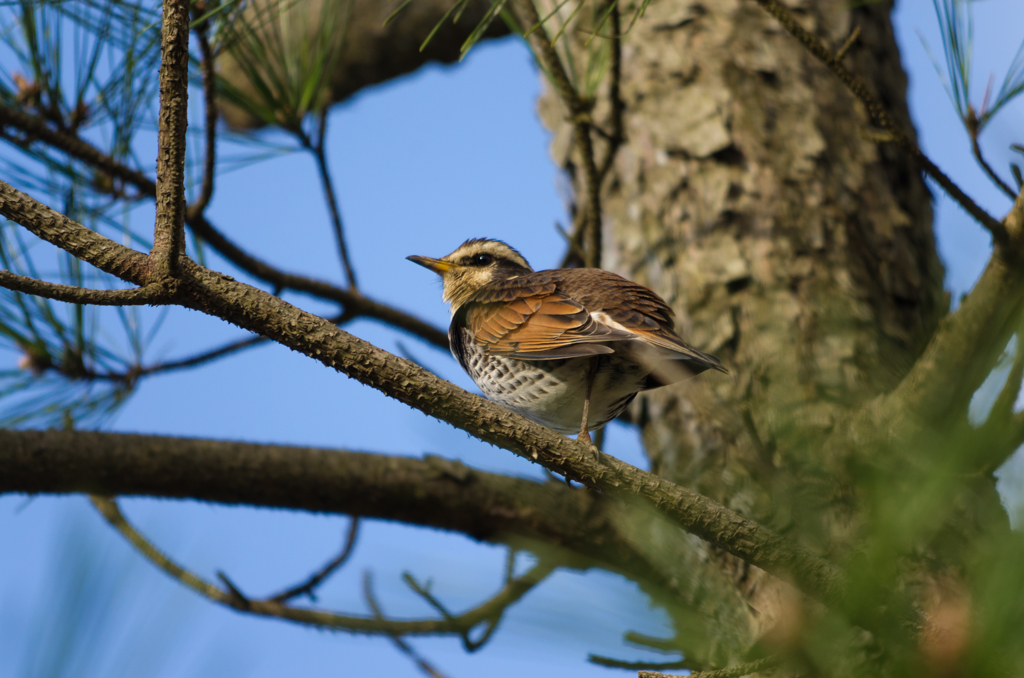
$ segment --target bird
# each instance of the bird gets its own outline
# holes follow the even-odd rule
[[[534,421],[566,435],[578,433],[577,439],[590,444],[590,431],[596,431],[623,412],[639,392],[675,383],[710,369],[729,374],[718,359],[685,343],[674,328],[674,312],[653,290],[601,268],[576,268],[535,271],[518,251],[500,240],[478,238],[467,240],[452,253],[440,258],[413,255],[406,258],[440,275],[443,286],[442,299],[449,304],[452,317],[448,335],[453,356],[488,398]]]

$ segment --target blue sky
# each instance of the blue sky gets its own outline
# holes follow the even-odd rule
[[[495,236],[516,245],[537,269],[555,265],[563,247],[554,222],[566,222],[557,172],[547,153],[548,136],[534,113],[540,77],[521,43],[507,40],[480,45],[458,67],[433,67],[365,92],[333,110],[330,119],[329,156],[347,226],[350,249],[362,289],[445,326],[448,318],[436,280],[403,258],[410,254],[443,255],[468,237]],[[28,675],[40,635],[60,628],[59,593],[75,563],[95,563],[94,590],[106,593],[81,603],[95,619],[76,659],[77,675],[220,676],[274,676],[421,675],[385,640],[322,632],[239,615],[205,603],[140,560],[79,497],[34,499],[0,496],[0,657],[0,678]],[[110,426],[111,430],[336,447],[407,455],[442,454],[483,469],[540,478],[539,468],[451,429],[280,346],[264,346],[197,371],[147,379]],[[583,661],[588,652],[642,659],[644,654],[621,643],[624,630],[664,634],[664,619],[630,583],[604,572],[563,572],[534,592],[511,611],[495,639],[479,653],[467,656],[455,639],[417,639],[411,642],[447,675],[594,675],[608,673]],[[207,579],[223,569],[246,591],[258,595],[302,578],[338,550],[348,519],[167,501],[126,500],[123,509],[162,547]],[[211,211],[213,221],[257,254],[286,269],[340,281],[340,270],[314,167],[309,157],[293,153],[221,176]],[[390,614],[429,615],[430,610],[400,583],[403,570],[434,582],[434,592],[457,610],[475,604],[499,587],[505,551],[452,535],[377,522],[365,526],[353,561],[321,590],[323,606],[363,613],[362,572],[372,571],[379,597]],[[896,12],[897,32],[911,81],[910,103],[924,149],[978,201],[999,216],[1010,206],[971,161],[966,137],[918,35],[940,50],[930,1],[908,0]],[[936,227],[949,287],[956,296],[971,287],[989,254],[989,238],[962,210],[936,190]],[[1011,0],[976,3],[976,77],[1001,76],[1023,36],[1024,6]],[[177,357],[196,350],[195,336],[211,347],[242,336],[237,329],[192,311],[172,310],[153,347],[153,357]],[[393,352],[402,347],[440,375],[466,388],[474,387],[449,355],[373,323],[357,321],[349,330]],[[995,119],[982,141],[991,163],[1006,172],[1010,141],[1023,141],[1024,111],[1019,103]],[[607,450],[633,463],[643,464],[635,434],[624,427],[612,427]],[[312,311],[328,311],[303,296],[287,298]]]

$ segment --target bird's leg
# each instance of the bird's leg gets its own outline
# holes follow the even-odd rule
[[[586,385],[586,393],[583,408],[580,434],[577,439],[591,445],[591,440],[588,428],[588,423],[589,409],[592,389],[600,358],[599,356],[593,356],[590,361]]]

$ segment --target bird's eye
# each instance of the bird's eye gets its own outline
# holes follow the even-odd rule
[[[477,266],[486,266],[490,264],[494,261],[493,255],[486,253],[476,254],[472,259],[472,265]]]

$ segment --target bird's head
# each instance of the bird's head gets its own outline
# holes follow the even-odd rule
[[[443,283],[443,300],[449,303],[453,313],[471,298],[483,286],[493,281],[509,279],[533,270],[520,253],[502,241],[486,239],[473,239],[467,241],[450,254],[439,259],[421,256],[409,256],[407,259],[425,267],[440,275]]]

